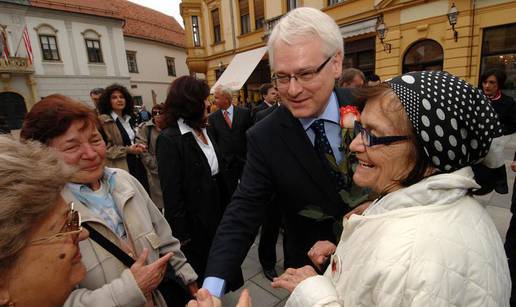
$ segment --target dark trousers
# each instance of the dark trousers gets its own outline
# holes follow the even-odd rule
[[[274,269],[276,262],[276,245],[278,237],[282,219],[281,214],[277,209],[274,199],[267,207],[266,215],[261,229],[260,240],[258,250],[260,263],[263,269],[266,270]],[[288,255],[284,255],[285,257]]]
[[[513,191],[512,198],[511,211],[513,215],[511,219],[509,227],[506,235],[505,248],[506,255],[508,259],[508,263],[511,277],[512,285],[510,304],[511,307],[516,307],[516,244],[516,183],[516,179],[513,183]]]

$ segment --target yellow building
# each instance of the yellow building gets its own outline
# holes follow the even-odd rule
[[[486,68],[497,67],[504,69],[508,76],[506,87],[514,97],[516,92],[516,1],[504,0],[339,0],[182,0],[181,13],[185,22],[186,41],[188,51],[187,64],[191,72],[203,73],[211,86],[236,54],[265,46],[267,37],[277,21],[292,8],[303,6],[308,6],[320,9],[333,17],[340,28],[345,42],[345,67],[356,67],[368,74],[377,73],[383,80],[407,71],[420,70],[445,70],[467,80],[473,84],[478,84],[479,76]],[[243,88],[256,98],[256,86],[271,79],[266,54]],[[448,19],[452,12],[457,12],[455,25]],[[385,30],[380,40],[381,29]]]

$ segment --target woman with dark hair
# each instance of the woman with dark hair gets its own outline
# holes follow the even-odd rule
[[[62,160],[75,170],[61,193],[64,199],[75,204],[75,208],[82,216],[84,227],[90,230],[91,238],[80,244],[83,261],[86,266],[86,275],[79,284],[79,289],[72,292],[65,306],[162,306],[173,305],[165,301],[170,292],[181,286],[188,286],[192,295],[197,289],[196,281],[197,276],[180,249],[180,242],[173,236],[169,225],[138,181],[125,170],[106,167],[106,146],[98,130],[99,124],[95,111],[83,104],[63,95],[50,95],[34,105],[26,117],[20,135],[21,139],[38,141],[54,149]],[[173,271],[182,284],[175,287],[167,281],[168,287],[164,287],[163,278],[168,262],[174,270],[167,270],[167,276]],[[100,238],[118,248],[118,256],[115,249],[100,245]],[[123,260],[120,254],[129,259],[134,258],[135,262],[131,264]],[[178,296],[174,301],[184,306],[186,299],[182,302]]]
[[[165,127],[157,141],[157,153],[159,176],[163,193],[165,216],[168,221],[174,228],[174,234],[181,242],[181,248],[201,280],[203,279],[208,255],[211,244],[222,214],[223,200],[225,192],[222,186],[221,171],[223,167],[216,147],[206,129],[209,88],[205,82],[189,76],[184,76],[175,80],[171,85],[165,104]]]
[[[492,156],[492,142],[502,134],[502,128],[486,97],[477,89],[449,73],[424,71],[404,74],[375,87],[354,90],[358,97],[367,99],[359,121],[355,121],[355,137],[350,146],[359,162],[353,176],[354,181],[358,186],[371,188],[379,197],[360,215],[353,215],[343,221],[343,232],[335,252],[329,258],[330,264],[323,275],[317,275],[311,266],[288,270],[271,284],[293,292],[284,306],[458,306],[509,306],[510,276],[500,236],[486,209],[470,194],[479,187],[471,167],[479,162],[486,163]]]
[[[135,143],[134,119],[132,117],[134,105],[132,97],[128,90],[124,86],[117,84],[113,84],[106,88],[99,101],[98,108],[100,114],[99,118],[105,135],[105,140],[107,147],[107,158],[108,166],[123,169],[127,171],[137,179],[144,187],[146,191],[149,191],[149,186],[145,168],[139,156],[147,150],[146,145]]]

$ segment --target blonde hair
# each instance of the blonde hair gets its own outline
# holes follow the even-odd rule
[[[70,180],[73,170],[62,162],[55,152],[38,142],[34,141],[26,141],[22,143],[8,136],[0,136],[0,266],[0,275],[3,275],[11,269],[22,251],[27,246],[31,232],[40,220],[46,217],[55,206],[60,197],[60,193],[65,184]]]

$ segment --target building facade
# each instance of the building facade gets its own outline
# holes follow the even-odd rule
[[[191,71],[205,73],[210,84],[215,82],[222,68],[230,62],[234,55],[247,50],[264,46],[268,35],[280,18],[290,10],[302,6],[309,6],[322,10],[332,17],[339,26],[344,40],[345,58],[343,67],[356,67],[368,74],[376,73],[384,80],[408,71],[419,70],[446,70],[476,85],[482,72],[489,68],[498,67],[505,70],[508,76],[506,87],[509,94],[515,95],[516,85],[516,2],[509,0],[323,0],[182,0],[181,13],[185,22],[186,40],[188,56],[187,63]],[[453,27],[447,15],[457,12]]]

